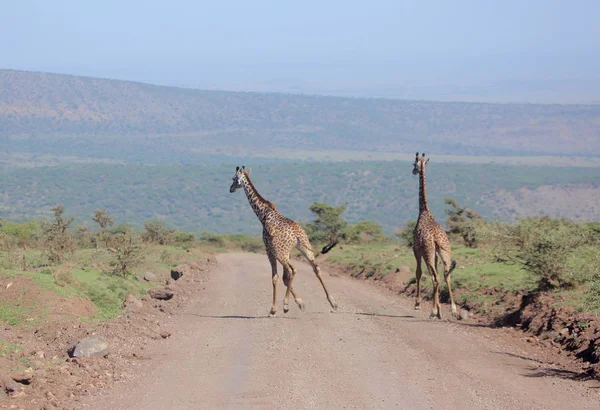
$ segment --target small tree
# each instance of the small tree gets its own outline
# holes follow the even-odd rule
[[[344,238],[345,230],[348,224],[340,215],[347,209],[344,205],[335,207],[323,202],[317,202],[310,206],[310,211],[317,215],[315,219],[312,223],[306,224],[307,233],[312,241],[319,242],[324,242],[328,244],[339,242]]]
[[[166,245],[172,242],[175,231],[172,229],[167,228],[163,221],[157,220],[152,220],[144,223],[144,227],[145,231],[143,232],[142,237],[144,241],[156,244],[162,245]]]
[[[107,215],[106,210],[102,209],[98,209],[94,212],[93,221],[96,222],[100,226],[100,230],[98,234],[99,241],[96,242],[96,246],[100,242],[107,246],[108,246],[108,240],[109,236],[108,232],[108,228],[112,226],[115,220],[110,216]]]
[[[482,217],[476,212],[470,209],[466,206],[460,206],[453,198],[445,198],[444,202],[452,208],[444,211],[448,217],[446,224],[449,233],[458,235],[462,237],[466,246],[474,248],[477,247],[477,241],[478,243],[476,224],[483,222]]]
[[[414,241],[414,231],[416,227],[417,221],[413,220],[411,221],[407,221],[403,227],[396,234],[396,236],[405,242],[406,246],[412,248]]]
[[[543,291],[555,288],[569,288],[585,279],[581,274],[581,269],[573,269],[569,265],[569,258],[583,246],[591,244],[591,235],[585,224],[580,224],[566,220],[543,217],[522,218],[516,225],[501,223],[483,225],[480,234],[485,235],[494,240],[496,257],[501,261],[507,263],[514,263],[530,273],[537,281],[538,289]]]
[[[5,241],[6,246],[16,246],[25,250],[32,246],[35,246],[39,240],[41,232],[40,231],[40,225],[38,221],[24,222],[26,223],[5,222],[0,228],[0,235],[2,235]]]
[[[76,241],[77,247],[82,248],[89,248],[92,244],[92,239],[89,230],[88,225],[81,225],[77,226],[74,236]]]
[[[191,246],[195,243],[196,239],[195,235],[191,233],[179,231],[175,231],[173,235],[173,240],[175,244],[184,248],[187,248]]]
[[[42,230],[42,233],[48,254],[48,258],[50,262],[55,264],[62,263],[66,252],[69,251],[74,252],[74,242],[72,236],[68,230],[69,226],[73,221],[75,217],[63,218],[64,210],[64,205],[57,205],[51,209],[54,213],[54,219],[51,221],[43,221],[41,226]]]
[[[145,258],[143,251],[142,241],[139,235],[129,228],[124,233],[116,235],[114,238],[114,246],[113,250],[114,258],[110,263],[113,274],[124,277],[131,274],[131,269],[143,262]]]
[[[344,234],[346,242],[350,243],[379,242],[386,240],[387,238],[383,232],[382,227],[377,223],[370,221],[361,221],[353,225],[349,225],[346,229]]]

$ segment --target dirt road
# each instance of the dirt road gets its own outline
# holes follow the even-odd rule
[[[600,409],[600,390],[597,383],[570,380],[568,373],[554,371],[504,340],[501,330],[481,328],[461,322],[429,321],[427,311],[415,312],[410,301],[360,281],[345,277],[332,277],[325,273],[324,278],[340,307],[338,312],[332,313],[320,285],[307,265],[296,262],[299,272],[293,285],[308,307],[303,314],[294,304],[286,315],[282,313],[283,284],[280,285],[280,309],[276,318],[267,318],[271,297],[270,270],[266,255],[240,254],[219,255],[219,262],[198,302],[177,317],[170,330],[174,334],[161,349],[146,353],[151,359],[141,363],[128,383],[110,389],[84,403],[85,408],[112,409],[462,409]]]

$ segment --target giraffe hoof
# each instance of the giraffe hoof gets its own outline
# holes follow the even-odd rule
[[[338,306],[337,303],[334,302],[331,304],[332,308],[333,311],[337,311],[338,310]]]
[[[289,304],[288,306],[287,304],[283,306],[283,312],[286,313],[289,311]]]
[[[418,304],[414,306],[414,310],[420,310],[421,309],[420,304],[419,306]]]
[[[303,313],[305,310],[305,304],[301,301],[300,301],[297,303],[299,308]]]
[[[269,316],[272,317],[276,315],[277,310],[273,308],[272,308],[269,313]]]

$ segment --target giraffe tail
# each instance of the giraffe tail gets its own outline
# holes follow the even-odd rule
[[[445,277],[449,276],[452,273],[456,266],[456,261],[452,259],[450,267],[447,273],[444,274]]]
[[[325,254],[329,252],[332,249],[340,242],[338,241],[334,241],[334,242],[323,247],[320,254]]]

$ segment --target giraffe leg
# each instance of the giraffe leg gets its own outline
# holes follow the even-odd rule
[[[285,264],[283,264],[284,268],[283,279],[285,285],[287,289],[284,297],[283,308],[284,313],[287,313],[289,310],[289,296],[292,291],[292,286],[293,278],[295,274],[295,270],[288,260]]]
[[[300,296],[296,294],[292,286],[291,290],[292,296],[293,296],[296,303],[300,309],[300,310],[304,312],[305,310],[305,305]]]
[[[421,257],[416,250],[414,250],[416,261],[417,266],[416,269],[416,286],[417,290],[415,304],[414,309],[416,310],[420,310],[421,298],[421,290],[420,283],[422,275]]]
[[[456,317],[457,315],[457,308],[453,296],[451,285],[451,274],[454,269],[456,265],[456,262],[451,260],[451,254],[446,250],[440,248],[440,256],[442,260],[444,271],[444,275],[445,281],[447,285],[450,299],[451,303],[452,315]]]
[[[436,317],[441,320],[441,311],[439,299],[439,283],[438,279],[437,272],[434,265],[435,261],[435,258],[427,258],[425,261],[429,272],[432,277],[433,285],[433,307],[431,317]]]
[[[290,292],[301,311],[305,311],[305,306],[301,298],[295,291],[291,283],[292,282],[296,272],[292,270],[293,274],[291,276],[284,273],[283,280],[285,285],[288,286],[289,283]],[[286,312],[284,308],[284,313]]]
[[[420,283],[422,275],[422,273],[421,260],[419,259],[417,263],[416,278],[416,283],[417,291],[414,309],[416,310],[420,310],[420,305],[422,300]]]
[[[277,299],[276,301],[277,293],[277,284],[279,277],[277,271],[277,261],[275,256],[272,252],[268,251],[268,258],[272,268],[272,279],[273,293],[272,306],[270,312],[270,316],[274,316],[277,311]]]
[[[315,274],[319,280],[325,292],[327,299],[331,306],[334,311],[336,311],[338,307],[333,297],[329,293],[324,282],[320,271],[320,267],[316,264],[314,254],[311,250],[299,244],[298,248],[303,255],[308,261],[312,267]]]

